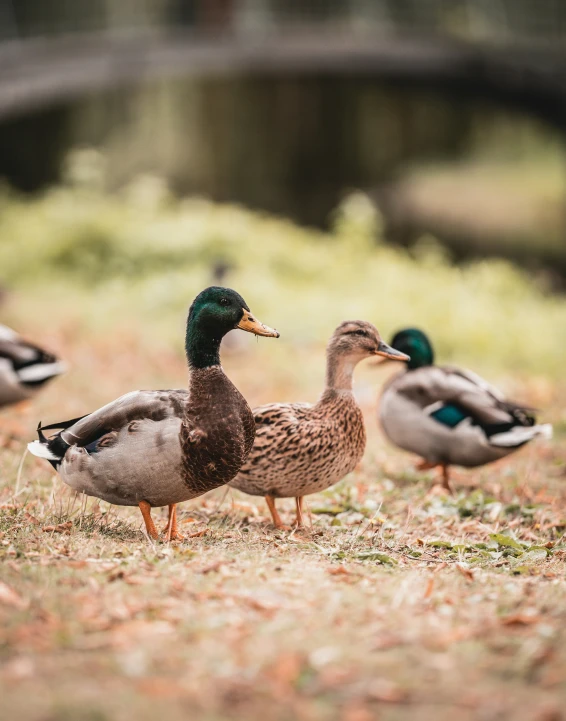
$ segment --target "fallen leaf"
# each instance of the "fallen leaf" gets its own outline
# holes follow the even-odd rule
[[[271,678],[281,692],[288,693],[289,689],[297,680],[300,676],[304,661],[302,657],[296,653],[284,653],[277,658],[271,667],[267,670],[266,675]]]
[[[124,578],[125,583],[129,585],[143,585],[147,583],[151,580],[151,576],[130,575],[126,575]]]
[[[12,587],[5,583],[0,581],[0,603],[22,610],[27,607],[27,603]]]
[[[328,573],[331,575],[343,575],[347,576],[354,575],[351,571],[344,567],[344,566],[341,565],[336,567],[332,567],[328,569]]]
[[[208,533],[210,529],[206,528],[204,529],[199,531],[188,535],[189,538],[194,538],[201,537]]]
[[[510,537],[503,534],[490,534],[489,538],[500,546],[511,548],[523,552],[524,548],[514,539]]]
[[[274,605],[269,605],[255,598],[247,596],[246,597],[238,596],[240,597],[235,596],[234,598],[238,598],[246,603],[251,609],[270,615],[274,614],[278,607]]]
[[[115,568],[108,574],[107,579],[109,583],[113,582],[117,580],[124,579],[125,575],[125,574],[124,570],[119,568]]]
[[[500,619],[500,623],[504,625],[512,626],[516,625],[521,626],[531,625],[539,623],[542,619],[539,615],[533,614],[516,613],[502,618]]]
[[[432,594],[435,582],[435,581],[434,577],[430,577],[428,581],[424,596],[424,599],[429,599]]]
[[[70,522],[63,523],[56,525],[50,525],[42,527],[42,531],[47,532],[52,532],[66,534],[70,534],[70,530],[73,524],[69,521]]]
[[[472,571],[461,563],[457,562],[455,565],[457,569],[460,573],[467,581],[472,582],[474,579],[474,575]]]
[[[40,525],[40,521],[34,516],[28,512],[25,512],[24,516],[26,520],[27,521],[33,525],[37,526]]]

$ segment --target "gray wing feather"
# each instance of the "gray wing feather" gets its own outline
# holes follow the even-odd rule
[[[174,417],[182,418],[184,404],[188,398],[188,391],[182,390],[167,390],[165,391],[134,391],[126,394],[86,416],[70,427],[62,432],[61,436],[65,442],[71,445],[84,446],[97,439],[103,434],[113,431],[118,431],[132,421],[144,419],[158,421]]]
[[[505,402],[502,395],[479,377],[474,374],[447,367],[429,367],[407,373],[401,380],[398,390],[423,407],[431,406],[439,402],[448,403],[453,403],[463,408],[474,418],[481,423],[504,423],[512,421],[512,416],[504,406]]]

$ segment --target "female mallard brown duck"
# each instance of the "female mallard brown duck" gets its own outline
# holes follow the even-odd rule
[[[363,417],[352,392],[352,377],[355,366],[365,358],[377,355],[396,360],[408,360],[407,356],[384,343],[375,327],[370,323],[362,321],[345,321],[336,329],[327,346],[327,362],[326,387],[319,401],[313,405],[305,403],[276,403],[259,407],[253,410],[256,427],[256,439],[250,455],[237,476],[229,485],[251,495],[261,495],[265,497],[276,528],[285,528],[275,506],[275,498],[292,497],[296,499],[297,525],[302,526],[302,504],[304,496],[324,490],[337,482],[354,469],[363,455],[366,439]]]
[[[26,341],[13,331],[5,326],[0,325],[0,407],[6,406],[28,400],[32,397],[50,380],[63,373],[66,369],[65,364],[39,347]]]
[[[449,466],[454,464],[466,467],[480,466],[509,455],[539,435],[552,436],[552,427],[548,425],[536,425],[532,409],[507,401],[500,392],[474,373],[456,368],[435,366],[432,346],[426,334],[417,329],[409,328],[398,332],[391,341],[393,347],[411,356],[404,369],[386,384],[381,399],[379,413],[381,424],[386,435],[395,445],[419,455],[424,461],[417,466],[422,470],[440,466],[442,473],[442,485],[450,491]]]
[[[97,497],[116,505],[139,506],[149,535],[153,538],[159,537],[150,513],[151,507],[169,505],[168,538],[178,538],[175,504],[196,497],[226,483],[234,477],[248,456],[254,441],[255,429],[252,412],[246,401],[224,373],[219,360],[220,343],[224,335],[235,327],[262,336],[279,337],[278,333],[256,320],[242,297],[232,289],[212,286],[198,294],[188,314],[185,345],[189,368],[189,390],[134,391],[81,418],[38,428],[39,440],[28,445],[31,452],[50,461],[68,485],[77,491]],[[45,438],[43,431],[49,429],[64,429],[50,439]]]

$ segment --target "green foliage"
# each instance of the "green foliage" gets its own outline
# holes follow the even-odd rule
[[[452,267],[433,239],[423,240],[413,255],[380,242],[380,219],[371,203],[361,194],[352,195],[335,211],[332,230],[326,233],[296,226],[289,221],[199,199],[176,200],[156,178],[140,178],[119,193],[106,193],[97,174],[78,172],[76,162],[68,183],[37,198],[24,198],[5,190],[0,194],[0,281],[9,288],[25,290],[28,298],[44,297],[46,288],[53,303],[67,303],[66,312],[78,312],[82,323],[102,317],[141,318],[159,333],[178,338],[180,320],[194,294],[213,281],[212,268],[219,260],[232,268],[225,281],[242,293],[255,313],[282,332],[282,344],[323,343],[336,325],[348,316],[372,320],[387,338],[402,326],[420,326],[430,334],[439,362],[453,361],[474,366],[478,371],[489,368],[560,376],[566,337],[566,305],[562,298],[545,294],[531,279],[504,261],[481,261],[462,267]]]

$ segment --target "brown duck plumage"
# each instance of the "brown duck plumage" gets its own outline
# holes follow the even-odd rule
[[[255,408],[256,437],[252,451],[239,473],[229,485],[251,495],[262,495],[266,497],[276,526],[283,527],[272,500],[279,497],[295,497],[297,501],[297,522],[301,524],[301,504],[303,496],[321,491],[331,486],[353,470],[363,456],[366,439],[363,417],[352,392],[352,375],[357,363],[367,357],[378,355],[402,359],[407,358],[383,343],[377,330],[371,323],[360,321],[346,321],[339,326],[331,337],[327,349],[326,387],[319,401],[314,405],[303,403],[276,403]]]

